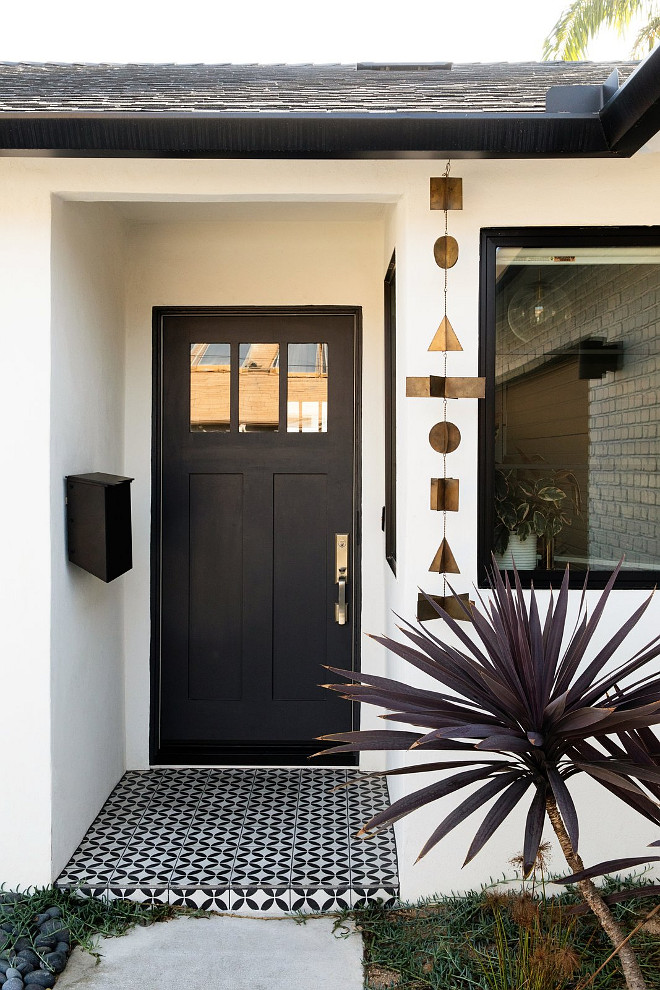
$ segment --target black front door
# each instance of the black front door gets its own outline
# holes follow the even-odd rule
[[[350,669],[355,663],[356,575],[360,564],[354,522],[356,515],[356,387],[357,315],[353,310],[161,311],[157,321],[157,432],[155,472],[158,530],[155,547],[153,762],[302,762],[320,747],[316,735],[351,729],[351,704],[318,686],[328,678],[323,663]],[[336,537],[348,534],[347,573],[337,574]],[[347,610],[344,623],[335,606],[342,587],[337,577],[346,578]]]

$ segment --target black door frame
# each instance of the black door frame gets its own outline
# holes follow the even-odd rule
[[[186,762],[185,758],[175,759],[160,752],[160,679],[161,559],[162,395],[162,319],[167,316],[192,315],[244,316],[255,315],[285,316],[294,314],[329,315],[351,315],[355,320],[354,357],[355,394],[354,400],[353,475],[353,572],[351,604],[353,619],[352,670],[360,670],[362,559],[361,504],[362,492],[361,422],[362,360],[362,307],[350,306],[158,306],[152,310],[152,470],[151,504],[150,681],[150,721],[149,738],[150,764]],[[219,763],[210,748],[205,759],[195,758],[195,763]],[[351,703],[353,728],[357,728],[357,704]],[[249,764],[253,762],[247,746],[243,758],[236,761]],[[281,760],[277,755],[269,762],[260,755],[257,762],[278,764]],[[345,764],[354,764],[353,754],[347,754]]]

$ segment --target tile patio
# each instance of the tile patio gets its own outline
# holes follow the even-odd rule
[[[365,776],[358,786],[334,788],[357,775],[355,770],[328,768],[182,769],[171,768],[126,772],[57,881],[61,887],[76,886],[92,896],[161,902],[220,911],[314,911],[346,908],[377,897],[391,904],[398,896],[397,858],[393,832],[388,831],[366,841],[354,838],[360,826],[388,803],[386,780]]]

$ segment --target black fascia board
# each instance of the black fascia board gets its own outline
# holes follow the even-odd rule
[[[601,110],[600,116],[607,143],[613,152],[624,157],[630,156],[640,149],[660,128],[660,47],[656,47],[640,64],[622,86],[618,89]]]
[[[0,155],[38,154],[71,157],[176,157],[366,159],[391,158],[478,157],[507,158],[555,157],[606,157],[611,155],[598,114],[534,113],[340,113],[259,112],[245,113],[174,112],[60,112],[26,111],[0,113]]]

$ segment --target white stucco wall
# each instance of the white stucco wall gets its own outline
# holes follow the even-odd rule
[[[123,474],[124,390],[124,244],[121,226],[110,205],[65,202],[55,197],[52,216],[51,403],[51,515],[52,591],[51,654],[52,874],[59,873],[124,770],[123,637],[123,590],[121,577],[109,585],[67,561],[64,496],[66,475],[100,471],[112,474]]]
[[[364,536],[364,631],[395,630],[391,610],[414,616],[418,585],[440,594],[443,580],[427,571],[441,538],[441,519],[428,508],[429,478],[441,474],[441,459],[428,447],[428,429],[441,418],[441,403],[405,398],[405,376],[441,373],[442,357],[426,350],[442,314],[442,274],[433,261],[433,242],[443,230],[443,217],[428,208],[428,176],[441,174],[444,162],[311,162],[20,160],[0,159],[0,182],[13,193],[0,206],[3,296],[8,317],[5,335],[2,390],[11,462],[19,476],[45,472],[49,459],[49,374],[41,360],[35,364],[36,398],[26,407],[22,383],[13,372],[28,340],[46,353],[50,326],[50,196],[112,204],[126,244],[125,405],[121,396],[121,343],[114,335],[119,275],[108,274],[92,306],[105,331],[84,330],[85,316],[59,306],[57,339],[88,344],[88,361],[101,352],[114,403],[107,413],[125,445],[95,445],[93,416],[83,442],[100,455],[117,454],[117,464],[52,467],[53,480],[70,470],[102,468],[133,476],[135,567],[123,582],[127,758],[129,766],[145,766],[147,749],[151,368],[151,307],[155,305],[343,303],[365,307],[365,351]],[[460,260],[449,276],[449,315],[465,351],[449,355],[449,374],[477,374],[479,233],[482,227],[556,225],[660,224],[659,155],[647,152],[630,161],[463,161],[452,167],[464,180],[464,211],[450,215],[450,231],[460,242]],[[10,597],[3,601],[3,659],[8,695],[37,715],[31,736],[25,738],[17,710],[9,706],[0,726],[5,748],[17,755],[9,772],[18,804],[38,800],[45,819],[51,814],[50,772],[57,792],[57,856],[73,845],[80,818],[61,820],[65,787],[79,786],[79,773],[97,774],[98,757],[75,753],[75,744],[59,726],[50,742],[48,683],[50,574],[49,529],[50,494],[35,487],[1,516],[7,532],[2,566]],[[503,871],[522,843],[522,828],[502,830],[466,872],[459,869],[471,836],[469,828],[454,831],[425,862],[413,865],[426,836],[452,806],[449,799],[397,824],[402,890],[406,897],[473,885]],[[382,280],[394,245],[397,252],[398,346],[398,567],[396,580],[383,561],[380,510],[383,503],[382,446]],[[461,481],[461,512],[448,518],[447,535],[462,572],[453,582],[459,591],[469,591],[476,574],[477,401],[450,402],[450,419],[461,428],[462,446],[448,457],[448,473]],[[92,626],[80,621],[85,591],[53,565],[53,668],[63,692],[53,691],[53,713],[58,722],[75,710],[65,687],[82,671]],[[654,830],[595,786],[576,782],[572,787],[583,810],[584,860],[642,853]],[[3,818],[0,835],[9,882],[41,880],[50,863],[50,823],[39,815],[26,822]],[[57,434],[75,414],[77,400],[65,396],[64,380],[75,386],[75,375],[58,350],[58,367],[64,378],[52,387]],[[101,224],[77,218],[89,255],[86,272],[108,257]],[[367,640],[363,657],[366,668],[401,674],[405,667]],[[617,592],[604,632],[616,630],[622,614],[642,600],[643,592]],[[92,628],[103,630],[98,652],[122,651],[107,611],[103,610]],[[121,712],[121,661],[109,666],[107,686],[115,713]],[[660,603],[653,603],[634,641],[638,645],[653,637],[660,615]],[[388,206],[378,218],[348,219],[346,204],[358,211],[363,202]],[[210,211],[204,223],[205,203],[244,204],[241,220]],[[29,447],[15,429],[17,407],[32,430]],[[76,651],[67,651],[60,629],[75,625]],[[83,804],[90,810],[99,792],[85,782]],[[61,522],[61,508],[53,495],[53,540]],[[113,225],[108,250],[115,254],[120,233]],[[293,204],[290,216],[272,211],[272,205]],[[405,791],[404,779],[392,783],[393,797]],[[337,208],[335,219],[313,209]],[[77,776],[64,764],[74,758]],[[73,287],[81,299],[82,278]]]
[[[50,495],[49,472],[50,321],[50,205],[48,195],[15,173],[3,176],[0,204],[0,297],[3,302],[2,357],[0,364],[0,404],[2,431],[3,481],[0,498],[0,696],[3,705],[0,721],[0,747],[3,787],[7,787],[0,822],[0,875],[7,884],[47,881],[50,876],[50,585]],[[26,370],[30,368],[30,389],[26,391]]]

